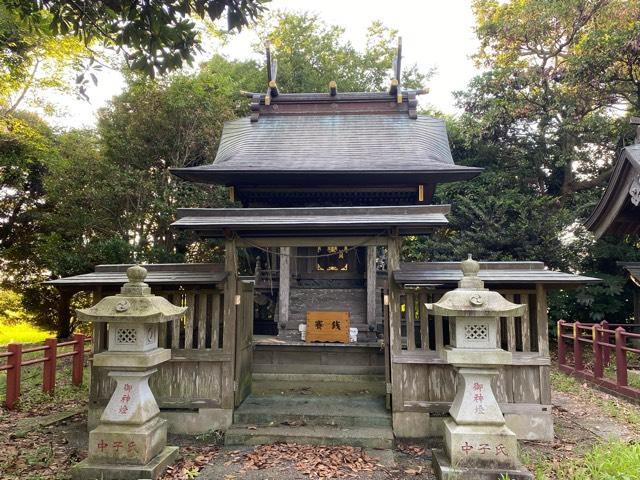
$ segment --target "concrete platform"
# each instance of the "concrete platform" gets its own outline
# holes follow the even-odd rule
[[[432,449],[432,464],[435,475],[440,480],[458,480],[463,479],[486,480],[500,480],[507,478],[510,480],[534,480],[533,474],[524,468],[518,469],[482,468],[476,468],[457,466],[452,466],[444,451],[440,449]]]
[[[134,466],[126,465],[105,465],[90,463],[88,459],[81,462],[72,468],[72,476],[73,480],[121,480],[156,479],[163,474],[167,467],[173,463],[178,455],[178,447],[172,446],[168,446],[150,462],[145,465]]]

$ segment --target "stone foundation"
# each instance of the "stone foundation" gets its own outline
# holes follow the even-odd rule
[[[507,427],[515,433],[518,440],[552,441],[554,437],[553,420],[550,406],[532,405],[530,409],[516,404],[501,404]],[[426,412],[393,412],[393,427],[396,438],[411,439],[442,438],[444,420],[449,416],[433,416]],[[541,411],[546,407],[549,411]]]
[[[110,465],[103,465],[95,463],[90,463],[87,459],[74,466],[71,472],[73,480],[94,480],[104,478],[105,472],[108,472],[108,478],[112,480],[124,480],[157,479],[166,469],[169,465],[173,464],[178,455],[178,447],[169,446],[163,449],[150,464],[137,466],[127,465],[122,465],[115,469]]]

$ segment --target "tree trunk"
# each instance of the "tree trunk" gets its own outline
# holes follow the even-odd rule
[[[70,304],[73,292],[66,290],[61,290],[58,302],[57,311],[58,315],[57,330],[56,338],[63,339],[71,338],[72,332]]]

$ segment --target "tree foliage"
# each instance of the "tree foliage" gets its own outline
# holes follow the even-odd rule
[[[257,53],[262,53],[267,42],[272,46],[277,63],[277,83],[283,92],[327,92],[330,80],[336,80],[340,91],[346,92],[367,91],[382,91],[387,88],[390,78],[392,62],[396,52],[395,44],[398,32],[378,22],[372,23],[368,29],[364,52],[359,52],[351,43],[344,39],[345,28],[334,25],[328,25],[320,19],[318,15],[306,13],[277,12],[258,25],[258,31],[261,43],[254,46]],[[432,72],[421,72],[415,64],[403,70],[403,85],[409,88],[422,88]]]
[[[80,39],[88,46],[95,42],[124,51],[129,68],[152,76],[182,67],[184,62],[191,63],[195,52],[201,47],[198,30],[193,18],[208,19],[214,21],[226,15],[229,30],[240,29],[251,24],[264,12],[266,0],[170,0],[141,2],[136,0],[79,0],[75,1],[53,0],[5,0],[6,7],[19,14],[33,31],[38,32],[45,28],[60,36],[73,36]]]
[[[436,200],[452,204],[451,227],[424,241],[414,241],[407,246],[407,255],[441,259],[462,258],[468,252],[488,260],[543,260],[550,267],[589,274],[606,279],[602,285],[554,295],[553,316],[586,321],[615,316],[618,320],[629,318],[629,299],[624,278],[614,261],[637,258],[638,238],[596,241],[580,227],[603,193],[609,174],[621,147],[630,142],[634,132],[628,124],[628,115],[638,114],[638,84],[640,69],[638,50],[640,3],[621,0],[522,0],[506,2],[476,0],[474,4],[480,48],[475,57],[483,72],[474,78],[467,89],[456,96],[464,114],[449,123],[454,155],[458,163],[484,167],[484,174],[471,182],[440,186]]]

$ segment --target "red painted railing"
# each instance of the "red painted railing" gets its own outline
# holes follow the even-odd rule
[[[53,395],[55,389],[57,360],[66,357],[72,357],[72,384],[78,386],[82,384],[84,363],[84,354],[90,352],[91,348],[85,348],[85,344],[92,342],[90,337],[86,337],[82,334],[74,334],[73,340],[59,343],[55,338],[46,339],[43,345],[34,347],[24,348],[22,344],[14,343],[7,345],[7,352],[0,352],[0,359],[6,358],[6,363],[0,366],[0,371],[7,371],[5,405],[10,410],[15,409],[20,398],[21,373],[22,367],[42,363],[43,367],[42,391]],[[36,352],[44,352],[44,356],[23,361],[23,355]],[[64,353],[58,353],[58,348],[68,347],[73,346],[72,350]]]
[[[630,332],[634,329],[640,329],[640,324],[609,324],[605,321],[598,324],[577,322],[571,323],[560,320],[557,325],[558,345],[558,361],[560,370],[576,377],[590,381],[612,391],[635,400],[640,399],[640,389],[628,385],[628,364],[629,356],[633,361],[640,360],[640,349],[632,346],[632,342],[640,338],[640,334]],[[606,376],[605,370],[612,367],[615,369],[615,380]],[[573,359],[573,365],[567,359],[570,345],[572,347]],[[591,360],[587,366],[587,361],[590,356],[585,353],[591,353]],[[610,360],[613,354],[615,364]]]

